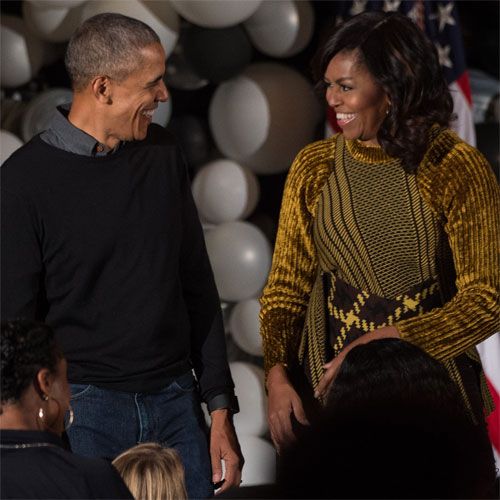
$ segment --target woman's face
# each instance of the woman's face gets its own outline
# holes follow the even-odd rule
[[[326,98],[328,105],[335,110],[338,124],[341,128],[346,139],[358,139],[368,145],[378,145],[377,133],[385,117],[390,104],[389,98],[382,88],[374,79],[366,67],[358,62],[356,51],[340,52],[334,56],[327,67],[324,78],[327,85]]]

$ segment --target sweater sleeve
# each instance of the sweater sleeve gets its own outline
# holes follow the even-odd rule
[[[396,324],[403,339],[419,346],[438,359],[445,360],[456,356],[490,336],[500,327],[499,291],[500,287],[500,195],[498,183],[488,163],[479,152],[461,141],[445,156],[440,165],[430,168],[435,171],[423,181],[424,196],[438,215],[444,220],[444,227],[452,253],[456,272],[456,295],[443,306],[428,313]]]
[[[1,312],[3,321],[22,317],[28,319],[41,319],[39,312],[39,307],[41,292],[42,261],[38,227],[33,210],[28,201],[20,196],[9,191],[9,184],[7,176],[2,176],[1,209],[1,225],[2,229],[1,246]]]
[[[184,299],[187,306],[190,324],[191,338],[191,360],[200,386],[202,399],[208,403],[217,395],[226,394],[231,398],[234,394],[234,385],[229,369],[222,316],[219,297],[207,252],[203,232],[191,191],[187,170],[179,154],[179,162],[181,193],[181,203],[182,233],[180,273]]]
[[[260,301],[261,305],[260,317],[264,356],[264,366],[267,373],[275,364],[282,364],[287,367],[292,365],[297,356],[302,331],[310,295],[316,274],[317,266],[317,259],[313,236],[313,226],[314,214],[319,193],[331,165],[325,156],[333,154],[333,140],[312,143],[300,152],[291,167],[285,185],[271,270]]]

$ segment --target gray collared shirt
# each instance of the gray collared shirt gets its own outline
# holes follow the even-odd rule
[[[41,139],[48,144],[63,150],[80,155],[97,157],[104,156],[117,150],[118,147],[111,150],[91,136],[82,130],[76,127],[68,120],[68,116],[71,103],[57,107],[53,117],[49,124],[49,128],[40,135]]]

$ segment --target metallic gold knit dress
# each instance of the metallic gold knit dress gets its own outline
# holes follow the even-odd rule
[[[478,151],[462,141],[450,130],[433,130],[433,140],[415,175],[404,172],[399,160],[387,156],[381,148],[364,146],[358,141],[345,141],[341,134],[305,147],[296,158],[287,178],[271,272],[261,299],[261,327],[266,371],[279,362],[289,368],[302,366],[312,386],[317,386],[328,353],[337,354],[348,341],[353,330],[367,332],[384,325],[395,325],[404,339],[422,348],[444,364],[458,385],[469,408],[478,405],[477,374],[481,382],[482,406],[491,411],[492,401],[485,383],[475,345],[500,329],[499,311],[500,265],[500,190],[490,166]],[[384,298],[394,306],[391,312],[375,321],[366,321],[363,315],[372,297]],[[336,300],[336,282],[359,290],[351,298]],[[476,385],[476,397],[470,391],[470,381]]]

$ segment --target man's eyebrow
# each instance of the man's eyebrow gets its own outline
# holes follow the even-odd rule
[[[162,75],[160,75],[153,80],[147,83],[147,85],[151,85],[156,83],[160,81],[163,77],[163,73]]]

